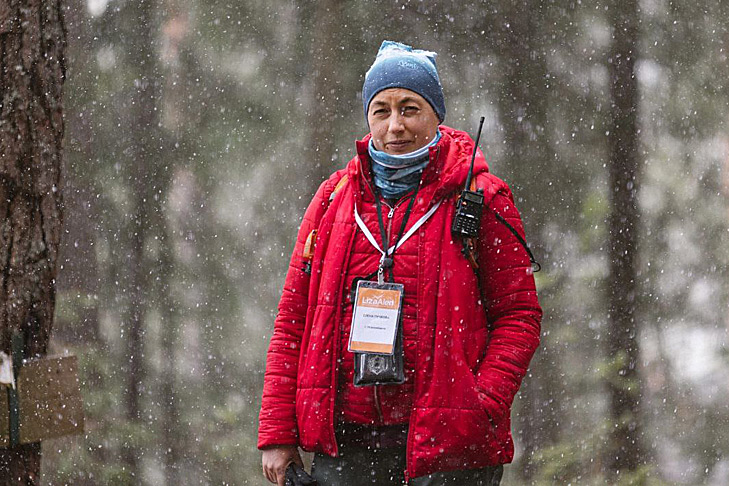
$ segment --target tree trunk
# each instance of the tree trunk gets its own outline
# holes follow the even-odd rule
[[[645,461],[640,421],[641,384],[639,366],[639,330],[636,315],[636,302],[638,294],[636,268],[638,220],[637,194],[639,170],[638,147],[639,143],[637,121],[638,91],[635,64],[637,53],[639,14],[637,0],[622,0],[611,3],[610,7],[613,41],[608,67],[610,79],[611,102],[611,125],[608,136],[609,150],[609,195],[610,199],[609,242],[610,272],[609,278],[607,351],[610,364],[607,379],[607,388],[609,396],[610,437],[606,455],[606,467],[614,485],[620,480],[632,483],[637,477],[631,474],[637,471]]]
[[[53,322],[58,251],[62,232],[62,204],[60,186],[64,128],[62,112],[62,90],[65,77],[65,53],[66,37],[61,2],[43,2],[39,0],[4,0],[0,5],[0,215],[0,350],[10,355],[10,344],[13,333],[22,332],[24,337],[24,356],[32,357],[45,355]],[[0,451],[0,486],[38,484],[40,469],[40,444],[36,443]]]
[[[495,30],[492,34],[505,68],[504,84],[499,101],[505,141],[507,163],[513,174],[509,181],[516,184],[515,192],[529,201],[522,209],[527,227],[543,228],[546,224],[548,211],[555,203],[540,188],[556,180],[558,171],[550,166],[549,143],[547,132],[547,69],[538,16],[533,13],[540,10],[542,0],[531,0],[524,3],[515,3],[502,12],[504,16],[494,23]],[[517,422],[524,453],[518,469],[521,478],[526,484],[535,476],[538,466],[533,460],[534,453],[558,442],[558,401],[554,399],[562,385],[557,378],[559,374],[555,372],[555,359],[545,338],[530,367],[534,371],[525,379],[520,392],[521,401]],[[532,248],[544,248],[537,231],[529,237]],[[541,197],[534,201],[536,195]]]
[[[164,194],[164,198],[155,198],[153,215],[159,238],[159,249],[157,269],[157,287],[155,291],[160,317],[161,332],[160,339],[161,367],[159,376],[162,432],[159,445],[162,455],[165,484],[170,486],[184,483],[182,461],[186,446],[186,428],[181,426],[177,350],[179,343],[180,302],[175,301],[174,286],[176,282],[175,233],[169,210],[168,203],[173,189],[172,176],[178,165],[182,165],[181,150],[169,150],[165,167],[160,170],[160,194]],[[169,115],[162,118],[167,134],[171,134],[169,142],[174,141],[177,148],[186,142],[180,135],[180,126],[185,116],[180,112],[185,102],[183,85],[186,72],[180,58],[180,50],[185,48],[184,42],[189,30],[189,19],[186,11],[187,3],[176,0],[168,0],[162,4],[167,14],[162,31],[167,50],[165,71],[163,112]]]
[[[159,196],[158,179],[160,135],[159,120],[157,105],[160,98],[160,85],[154,27],[155,23],[156,1],[144,0],[129,5],[132,25],[131,30],[130,65],[137,68],[135,84],[129,115],[131,138],[129,150],[131,173],[131,188],[133,192],[133,212],[129,227],[130,256],[129,261],[129,307],[127,316],[126,390],[125,396],[126,414],[134,434],[140,434],[144,425],[142,421],[142,399],[146,391],[144,387],[146,372],[144,341],[145,337],[144,322],[148,306],[147,299],[150,295],[149,261],[145,254],[147,241],[154,231],[150,226],[150,211],[153,206],[153,199]],[[141,484],[140,454],[137,442],[132,436],[125,444],[123,457],[136,484]]]
[[[309,113],[309,156],[307,162],[316,169],[311,171],[311,194],[332,171],[332,158],[335,146],[334,135],[338,113],[337,107],[340,103],[340,84],[337,74],[337,63],[342,53],[336,49],[340,42],[340,36],[342,21],[342,0],[318,0],[316,4],[316,13],[313,18],[316,23],[312,45],[311,71],[313,78],[313,96]]]
[[[177,353],[179,321],[178,316],[177,305],[172,294],[174,279],[174,262],[172,233],[166,227],[160,242],[161,246],[158,268],[160,283],[156,292],[158,296],[162,330],[160,347],[162,360],[160,378],[161,383],[162,433],[161,443],[163,454],[163,463],[165,478],[165,484],[171,486],[181,484],[183,479],[180,473],[180,463],[184,442],[184,434],[180,422],[179,397],[177,391]],[[165,227],[164,215],[160,215],[162,227]]]

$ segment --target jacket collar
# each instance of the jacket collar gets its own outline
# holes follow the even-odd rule
[[[429,189],[420,193],[430,195],[428,205],[435,199],[446,197],[450,194],[462,190],[466,179],[474,146],[474,142],[467,133],[442,125],[440,127],[442,136],[438,144],[430,148],[430,161],[423,174],[424,187],[420,190]],[[363,200],[374,201],[374,196],[372,189],[370,163],[368,151],[368,144],[372,134],[368,134],[361,140],[356,141],[357,156],[348,165],[348,171],[350,179],[358,182],[359,195]],[[474,176],[479,173],[488,171],[488,166],[483,155],[479,150],[474,165]]]

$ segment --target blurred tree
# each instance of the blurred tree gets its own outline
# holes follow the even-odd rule
[[[621,480],[628,484],[642,484],[639,474],[641,467],[647,463],[645,452],[641,415],[640,329],[636,312],[640,289],[637,282],[638,231],[639,217],[638,205],[639,171],[638,86],[635,66],[638,53],[639,31],[639,13],[637,0],[619,0],[610,5],[612,48],[608,64],[610,80],[611,124],[608,133],[609,155],[609,197],[610,205],[609,236],[608,335],[606,341],[606,348],[610,362],[606,383],[610,401],[610,441],[605,453],[609,475],[615,484]]]
[[[336,68],[341,59],[342,53],[338,48],[340,44],[341,27],[343,23],[343,0],[316,0],[314,19],[316,23],[310,50],[310,74],[313,84],[310,108],[308,110],[308,125],[310,132],[308,144],[309,148],[306,154],[307,161],[312,167],[310,179],[313,183],[311,193],[315,191],[321,181],[325,180],[333,170],[332,161],[335,151],[335,141],[334,132],[342,116],[339,108],[342,103],[341,98],[340,77]]]
[[[59,253],[60,267],[57,282],[58,303],[53,342],[58,343],[88,343],[98,346],[102,344],[99,293],[102,289],[101,268],[97,258],[96,235],[99,221],[98,202],[101,181],[97,179],[93,166],[99,155],[94,139],[99,135],[97,126],[93,126],[93,108],[99,101],[94,88],[95,79],[93,70],[77,68],[95,63],[94,50],[89,48],[80,48],[80,44],[87,46],[92,34],[83,0],[67,0],[64,19],[67,27],[74,35],[69,38],[67,51],[74,54],[68,57],[68,79],[64,108],[66,115],[74,118],[66,124],[66,142],[64,158],[64,236]],[[73,89],[81,85],[84,89]],[[77,163],[80,158],[84,164]]]
[[[161,355],[160,388],[161,424],[162,434],[160,444],[162,454],[166,485],[177,485],[182,483],[181,470],[181,461],[187,436],[180,420],[179,399],[177,373],[178,365],[177,352],[179,328],[179,310],[173,294],[175,267],[173,241],[173,235],[160,208],[160,219],[159,226],[164,232],[160,238],[159,259],[155,272],[158,277],[158,284],[155,292],[160,312],[160,319],[162,324],[160,341]]]
[[[159,225],[160,199],[165,193],[166,183],[164,179],[166,175],[161,158],[164,147],[160,128],[159,107],[162,89],[162,82],[159,64],[157,4],[156,0],[144,0],[126,4],[127,26],[130,36],[127,56],[128,68],[133,71],[134,83],[126,108],[126,123],[135,129],[130,130],[125,155],[131,193],[131,214],[126,228],[129,245],[128,265],[128,280],[129,304],[125,318],[126,344],[126,353],[123,365],[126,380],[125,395],[126,416],[133,430],[143,428],[143,397],[150,394],[146,381],[148,371],[145,358],[146,320],[154,303],[151,265],[155,258],[150,255],[150,241],[158,237]],[[133,481],[139,482],[142,478],[140,445],[133,435],[126,439],[123,450],[123,457]]]
[[[175,233],[169,204],[170,194],[173,189],[173,179],[163,181],[159,197],[153,197],[152,226],[156,228],[159,236],[158,261],[154,268],[155,280],[154,291],[155,303],[159,310],[160,326],[160,368],[158,380],[161,384],[158,398],[161,416],[159,425],[161,429],[158,451],[162,456],[165,484],[176,485],[183,483],[183,459],[186,448],[188,433],[181,423],[178,372],[179,364],[178,355],[180,320],[179,302],[175,293],[176,268],[175,249]],[[162,49],[161,56],[165,65],[161,125],[178,148],[182,141],[179,128],[182,123],[180,111],[181,99],[184,99],[182,67],[179,57],[182,45],[189,32],[189,17],[182,4],[174,0],[168,0],[163,4],[167,13],[162,29]],[[165,164],[175,167],[183,164],[180,151],[171,150]]]
[[[501,10],[490,17],[491,21],[479,28],[489,32],[489,46],[498,54],[499,62],[503,67],[498,102],[505,146],[503,157],[508,165],[508,177],[518,198],[528,203],[518,205],[524,213],[526,227],[544,229],[551,208],[558,204],[560,192],[557,188],[558,171],[550,154],[548,122],[549,78],[546,62],[546,37],[543,33],[540,13],[547,8],[542,0],[531,0],[502,6]],[[535,476],[537,467],[534,456],[538,452],[558,442],[558,404],[555,397],[561,386],[554,371],[559,368],[554,361],[553,351],[545,335],[520,391],[521,401],[518,418],[518,425],[524,453],[520,470],[523,481],[528,482]],[[546,246],[539,231],[527,235],[532,247],[542,249]],[[551,193],[540,190],[544,184],[556,188]],[[540,297],[543,303],[545,295],[540,292]],[[550,323],[555,316],[549,315]]]
[[[0,213],[3,217],[0,221],[0,351],[11,355],[11,340],[14,333],[22,333],[24,357],[45,356],[53,322],[55,303],[55,283],[59,245],[61,240],[63,211],[60,185],[61,179],[64,130],[62,92],[66,72],[65,61],[66,31],[63,18],[63,2],[46,2],[31,0],[14,0],[0,4]],[[0,450],[0,485],[38,485],[41,458],[39,442]]]

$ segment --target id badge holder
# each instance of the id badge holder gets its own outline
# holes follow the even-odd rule
[[[402,312],[404,285],[395,283],[380,283],[361,280],[357,282],[354,304],[352,324],[348,349],[354,353],[354,386],[367,386],[387,384],[401,384],[405,382],[403,361]]]

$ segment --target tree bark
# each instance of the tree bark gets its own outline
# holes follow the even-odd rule
[[[65,57],[66,34],[61,1],[48,2],[37,0],[4,0],[0,5],[0,216],[0,351],[10,354],[11,336],[18,331],[24,335],[24,357],[38,357],[46,353],[53,321],[58,252],[62,231],[62,199],[60,190],[64,127],[62,107],[62,90],[65,79]],[[40,444],[36,443],[9,449],[0,449],[0,486],[33,485],[39,482],[41,453]]]
[[[638,106],[638,90],[635,66],[637,53],[639,12],[637,0],[617,0],[610,5],[609,13],[613,32],[613,42],[608,66],[611,98],[611,125],[608,136],[609,150],[609,186],[610,208],[608,311],[607,351],[610,362],[607,379],[607,388],[609,397],[610,435],[605,464],[614,484],[621,476],[632,483],[631,475],[645,462],[640,415],[641,397],[639,359],[639,328],[636,315],[638,291],[636,266],[639,213],[637,203],[639,168],[637,112]]]

